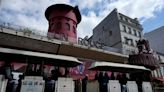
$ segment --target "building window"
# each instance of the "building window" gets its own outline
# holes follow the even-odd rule
[[[50,26],[50,30],[54,30],[54,28],[55,24],[53,23],[51,23]]]
[[[134,46],[133,40],[131,39],[129,39],[131,47],[132,46]]]
[[[132,23],[130,19],[128,22],[131,23]]]
[[[65,28],[66,30],[70,30],[70,26],[69,23],[65,23]]]
[[[128,26],[129,34],[132,34],[130,26],[129,28]]]
[[[134,31],[134,35],[137,36],[137,33],[135,29],[132,31]]]
[[[71,19],[67,18],[65,19],[68,21]]]
[[[129,38],[125,37],[124,36],[125,44],[129,45],[134,46],[133,40]]]
[[[123,31],[126,32],[126,27],[127,26],[123,25]]]
[[[123,18],[124,17],[120,16],[120,20],[123,20]]]
[[[124,37],[125,44],[128,44],[128,38],[126,37]]]
[[[135,42],[137,48],[137,46],[138,41],[137,40]]]
[[[62,26],[61,22],[57,22],[55,26],[55,29],[59,30],[59,28],[60,30]]]
[[[112,31],[109,31],[109,36],[113,35],[112,34]]]
[[[103,31],[105,31],[104,25],[102,28]]]
[[[141,37],[141,32],[138,32],[140,39]]]
[[[158,59],[161,63],[161,58],[159,54],[158,57]]]
[[[73,25],[73,32],[76,33],[76,29]]]
[[[128,20],[129,19],[125,18],[125,21],[128,22]]]

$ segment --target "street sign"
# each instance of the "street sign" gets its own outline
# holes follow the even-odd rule
[[[45,83],[42,77],[28,76],[30,77],[27,77],[23,80],[22,81],[21,91],[19,92],[44,92],[44,89]]]
[[[152,87],[150,83],[151,82],[143,82],[142,85],[143,92],[154,92],[152,91]]]
[[[138,92],[138,88],[136,82],[134,81],[127,81],[127,85],[126,83],[128,92]]]
[[[74,92],[74,86],[75,84],[72,78],[58,78],[58,81],[56,81],[55,88],[55,92]]]
[[[6,90],[8,80],[4,78],[6,77],[4,75],[0,75],[0,92],[5,92]]]
[[[108,92],[121,92],[121,89],[120,84],[118,80],[109,80],[108,87]]]

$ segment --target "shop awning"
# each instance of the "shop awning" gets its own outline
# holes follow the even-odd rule
[[[154,81],[158,81],[164,83],[164,79],[162,78],[153,78]]]
[[[123,72],[138,72],[147,71],[151,71],[143,66],[132,65],[126,64],[117,63],[105,62],[95,62],[93,63],[92,64],[89,69],[92,70],[107,71]]]
[[[31,59],[33,57],[38,59],[36,60],[42,60],[46,62],[43,62],[47,64],[50,63],[54,65],[61,66],[69,66],[67,67],[71,66],[75,66],[83,63],[81,62],[77,59],[77,58],[69,56],[59,55],[45,53],[37,52],[30,51],[20,50],[15,49],[5,48],[0,47],[0,53],[11,54],[12,54],[14,58],[14,56],[19,56],[20,58],[23,57],[29,58]],[[5,57],[8,58],[12,58],[10,57]]]

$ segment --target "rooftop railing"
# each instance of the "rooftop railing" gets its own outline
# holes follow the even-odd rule
[[[4,28],[12,30],[18,32],[23,32],[24,34],[33,35],[42,36],[39,38],[46,37],[46,38],[51,40],[56,39],[60,39],[60,40],[62,39],[63,41],[67,41],[71,39],[73,40],[77,40],[76,39],[68,37],[64,36],[66,35],[61,35],[48,32],[48,33],[45,31],[38,30],[27,27],[17,25],[9,23],[1,22],[0,23],[0,27],[1,29]],[[78,38],[78,40],[77,38],[78,42],[77,44],[89,47],[97,48],[98,49],[102,49],[107,51],[119,53],[127,55],[129,55],[129,51],[125,49],[120,49],[112,47],[106,46],[103,44],[99,42],[88,41],[88,39]]]
[[[34,29],[27,27],[17,25],[9,23],[4,22],[0,22],[0,26],[1,28],[5,28],[13,30],[19,32],[23,32],[36,35],[43,36],[47,36],[47,32],[43,30],[43,31],[35,29]]]

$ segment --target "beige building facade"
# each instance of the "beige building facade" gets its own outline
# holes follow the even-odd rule
[[[133,54],[137,52],[136,43],[139,39],[141,39],[143,35],[142,32],[143,29],[142,26],[137,19],[138,18],[133,19],[125,15],[118,12],[117,9],[114,9],[109,15],[96,26],[93,30],[93,34],[92,39],[93,41],[97,41],[102,43],[107,46],[119,49],[121,53],[129,55],[129,54]]]

